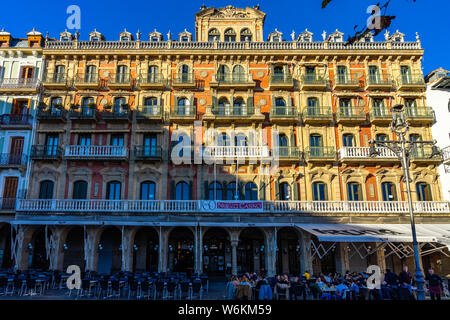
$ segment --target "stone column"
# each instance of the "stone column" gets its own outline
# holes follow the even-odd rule
[[[98,248],[100,233],[100,228],[96,227],[86,227],[86,237],[84,247],[86,262],[85,266],[85,270],[94,271],[98,271]]]
[[[311,254],[310,244],[311,238],[311,234],[310,234],[306,232],[301,232],[302,238],[302,242],[300,250],[301,254],[300,261],[300,269],[302,274],[308,271],[309,275],[313,273],[312,259]]]
[[[340,244],[336,244],[337,249],[335,258],[336,258],[336,271],[341,274],[344,275],[346,271],[350,269],[349,257],[348,253],[350,252],[347,249],[348,243],[338,243]]]
[[[239,232],[237,231],[232,231],[230,234],[230,242],[232,250],[232,275],[237,275],[238,271],[237,270],[237,249],[239,242]]]
[[[385,250],[385,249],[383,246],[376,251],[376,257],[377,265],[380,267],[382,275],[383,274],[385,274],[386,270]],[[379,243],[374,244],[379,247],[380,243]]]
[[[16,241],[17,241],[15,249],[16,250],[15,263],[15,270],[27,270],[28,268],[29,251],[28,244],[31,242],[34,231],[34,228],[29,226],[19,226],[19,228],[16,237]]]
[[[201,235],[199,229],[199,227],[194,227],[194,273],[202,274],[202,266],[201,259],[202,249],[200,245],[201,240],[200,242]]]
[[[52,229],[51,242],[52,247],[50,250],[49,260],[50,264],[49,268],[50,270],[66,271],[63,270],[64,252],[63,246],[67,236],[68,231],[66,227],[56,227]]]
[[[159,233],[159,240],[160,238],[159,245],[159,255],[158,272],[167,272],[168,252],[168,237],[169,233],[167,228],[161,227]]]
[[[265,255],[266,267],[267,277],[271,277],[275,276],[276,272],[276,263],[275,259],[276,255],[276,246],[277,248],[276,240],[275,229],[271,229],[273,230],[267,230],[265,233],[266,237],[265,238]]]
[[[122,266],[121,270],[124,271],[132,272],[133,266],[133,250],[135,229],[128,227],[124,227],[122,230]]]

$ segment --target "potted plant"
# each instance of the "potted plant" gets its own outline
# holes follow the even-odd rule
[[[94,102],[90,102],[89,104],[88,102],[88,107],[93,110],[96,110],[97,108],[97,104]]]
[[[75,104],[71,104],[70,107],[70,109],[74,111],[77,110],[80,106],[81,105]]]
[[[41,111],[45,110],[47,108],[47,104],[44,102],[40,102],[38,105],[38,109]]]

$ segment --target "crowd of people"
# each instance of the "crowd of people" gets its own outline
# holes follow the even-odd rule
[[[364,272],[353,272],[347,271],[344,275],[337,273],[311,275],[308,271],[301,275],[293,277],[285,274],[267,278],[264,273],[248,273],[238,276],[232,276],[227,284],[226,291],[226,298],[230,300],[265,300],[280,299],[295,300],[299,299],[310,300],[414,300],[415,280],[409,271],[407,266],[404,266],[402,271],[397,275],[388,268],[379,289],[371,289],[367,282],[371,274]],[[447,283],[431,269],[426,274],[426,287],[431,300],[440,300]]]

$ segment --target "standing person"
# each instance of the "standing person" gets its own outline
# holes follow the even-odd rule
[[[384,280],[386,284],[387,289],[387,293],[388,299],[398,299],[398,291],[399,279],[397,275],[389,269],[386,269],[386,272]]]
[[[434,269],[430,268],[426,277],[426,279],[429,283],[429,289],[431,300],[436,300],[440,301],[442,292],[441,286],[442,284],[442,280],[440,276],[436,274],[434,274]]]
[[[402,272],[400,272],[399,277],[400,283],[400,287],[404,289],[405,288],[407,288],[409,291],[410,297],[407,299],[404,297],[400,300],[408,300],[411,299],[412,293],[412,277],[409,271],[408,272],[408,267],[405,265]]]

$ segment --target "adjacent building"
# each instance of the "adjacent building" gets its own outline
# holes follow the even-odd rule
[[[103,273],[119,270],[202,272],[218,275],[266,270],[268,274],[328,271],[362,270],[373,263],[399,271],[402,263],[412,264],[405,189],[400,162],[392,152],[380,148],[379,158],[370,158],[369,140],[395,140],[390,128],[391,107],[399,103],[406,105],[411,140],[432,140],[433,111],[427,102],[426,87],[421,70],[423,52],[419,38],[409,43],[401,32],[385,35],[385,41],[377,42],[370,35],[355,44],[346,44],[342,32],[322,33],[320,42],[308,29],[287,41],[277,29],[263,39],[265,13],[258,8],[204,7],[195,16],[195,36],[186,29],[174,39],[155,30],[147,35],[123,31],[117,40],[109,41],[95,29],[85,41],[65,30],[57,39],[46,37],[44,49],[45,68],[35,134],[31,150],[30,183],[25,198],[18,201],[12,249],[16,268],[63,269],[72,264]],[[450,213],[449,203],[443,201],[438,169],[442,157],[432,157],[431,148],[422,148],[413,155],[411,163],[414,207],[420,228],[424,264],[442,272],[449,266],[444,238]],[[188,161],[180,164],[177,158],[184,158]]]

